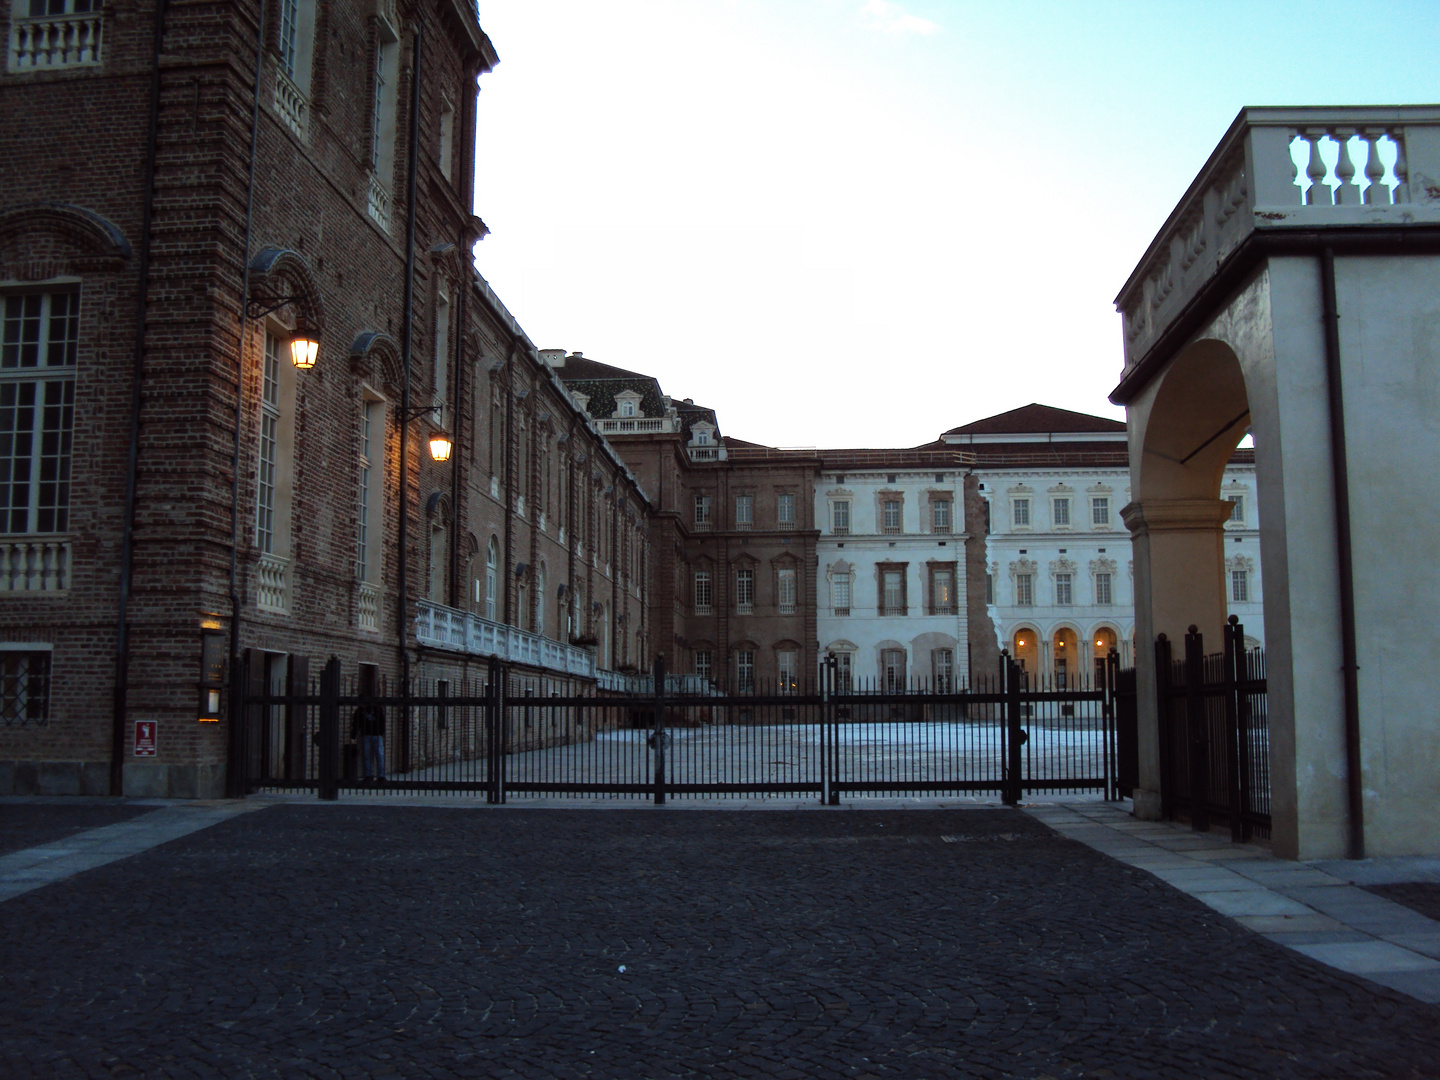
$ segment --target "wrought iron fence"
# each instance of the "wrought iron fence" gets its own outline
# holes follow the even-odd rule
[[[993,676],[977,676],[967,685],[840,681],[832,664],[805,687],[792,680],[721,688],[700,679],[666,677],[662,667],[621,693],[519,671],[494,660],[483,678],[463,681],[432,680],[364,688],[333,659],[317,679],[301,670],[283,691],[267,687],[244,665],[237,682],[240,723],[231,756],[241,765],[240,790],[310,789],[332,799],[341,791],[482,793],[492,803],[520,796],[586,795],[621,798],[810,797],[837,804],[842,796],[997,794],[1014,803],[1027,792],[1099,791],[1116,798],[1114,695],[1114,654],[1093,681],[1031,678],[1007,656]]]
[[[1233,615],[1224,629],[1224,652],[1206,655],[1202,635],[1191,625],[1184,641],[1184,659],[1173,658],[1171,642],[1162,633],[1156,641],[1156,669],[1158,698],[1162,812],[1167,817],[1187,816],[1195,830],[1208,830],[1213,819],[1229,820],[1233,839],[1248,840],[1257,834],[1268,838],[1271,825],[1271,792],[1266,670],[1263,651],[1245,649],[1243,627]]]

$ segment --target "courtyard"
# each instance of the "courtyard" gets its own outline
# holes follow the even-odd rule
[[[1440,1073],[1440,1009],[1283,948],[1150,874],[1067,837],[1025,811],[1004,808],[717,810],[498,808],[250,800],[246,803],[137,811],[135,807],[0,805],[7,851],[47,844],[60,857],[107,820],[137,829],[170,813],[211,814],[215,823],[0,902],[0,1073],[8,1077],[688,1077],[1423,1077]]]

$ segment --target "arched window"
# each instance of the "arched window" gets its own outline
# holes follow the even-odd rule
[[[489,542],[487,552],[485,594],[485,617],[493,622],[496,618],[497,607],[499,550],[497,539],[492,536]]]

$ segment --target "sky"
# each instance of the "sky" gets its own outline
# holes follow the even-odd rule
[[[1408,104],[1440,101],[1440,4],[1388,2],[931,0],[480,0],[481,21],[502,61],[480,80],[475,209],[492,231],[475,249],[476,265],[535,343],[656,376],[667,394],[715,408],[723,434],[781,447],[896,447],[930,442],[946,429],[1034,401],[1124,419],[1106,398],[1121,372],[1121,324],[1112,302],[1145,248],[1238,112],[1245,105]]]

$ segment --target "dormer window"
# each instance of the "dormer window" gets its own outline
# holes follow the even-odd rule
[[[620,401],[620,415],[622,418],[633,417],[636,415],[636,407],[635,402],[628,400]]]
[[[612,416],[617,419],[637,417],[641,415],[640,406],[642,395],[634,390],[624,390],[615,395],[616,406]]]
[[[702,430],[697,430],[694,435],[694,443],[701,446],[709,444],[709,433]]]

